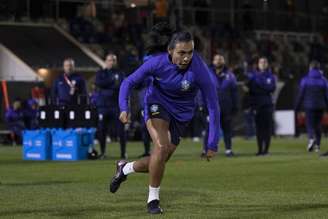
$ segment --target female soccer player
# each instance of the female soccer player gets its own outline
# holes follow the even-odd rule
[[[195,99],[198,89],[201,89],[206,102],[210,118],[210,124],[207,148],[207,157],[210,158],[214,156],[216,151],[219,138],[219,107],[215,84],[210,72],[204,62],[197,53],[194,53],[194,43],[192,35],[188,32],[177,32],[172,37],[168,45],[168,51],[154,55],[132,74],[124,80],[120,88],[119,103],[121,112],[120,116],[120,120],[124,123],[128,122],[128,99],[132,88],[142,82],[148,77],[152,77],[153,83],[148,88],[145,98],[145,119],[148,131],[152,139],[154,146],[150,157],[146,157],[133,162],[129,162],[122,160],[117,162],[117,168],[116,173],[111,182],[110,186],[110,190],[113,194],[117,191],[121,183],[126,180],[127,175],[136,172],[149,172],[149,192],[147,208],[149,213],[154,214],[163,213],[159,205],[159,195],[160,185],[164,172],[165,164],[173,153],[180,141],[180,138],[189,121],[192,119],[195,105]]]

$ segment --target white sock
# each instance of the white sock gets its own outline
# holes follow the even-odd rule
[[[128,163],[123,167],[123,171],[124,175],[128,175],[135,172],[134,168],[133,167],[134,162],[130,162]]]
[[[160,187],[153,187],[149,186],[149,194],[147,203],[148,203],[154,200],[159,200],[159,195]]]

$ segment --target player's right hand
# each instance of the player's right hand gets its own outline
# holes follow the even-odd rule
[[[120,113],[119,120],[124,124],[128,123],[128,113],[125,111],[123,111]]]

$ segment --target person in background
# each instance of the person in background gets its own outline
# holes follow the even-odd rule
[[[308,141],[307,150],[310,152],[314,150],[317,152],[320,150],[321,138],[321,121],[325,110],[328,109],[328,89],[327,80],[320,69],[320,63],[317,61],[311,61],[308,74],[301,80],[299,89],[298,98],[297,96],[295,111],[298,112],[303,104],[306,116],[306,127],[308,135]]]
[[[264,156],[269,155],[269,149],[271,141],[271,137],[273,128],[273,114],[274,106],[273,102],[272,95],[276,88],[276,78],[272,73],[269,67],[269,63],[267,57],[260,57],[258,60],[258,67],[255,71],[248,75],[248,80],[247,84],[249,89],[250,103],[252,110],[255,115],[256,135],[257,139],[258,149],[257,156]]]
[[[22,108],[22,103],[20,99],[15,99],[15,100],[10,108],[6,111],[5,118],[6,123],[7,127],[11,132],[11,136],[14,144],[21,144],[22,142],[22,131],[23,131],[25,127],[24,122],[24,116]]]
[[[52,103],[61,106],[75,105],[78,103],[78,99],[82,96],[87,97],[87,93],[86,82],[84,78],[79,74],[75,72],[75,61],[71,58],[66,58],[63,63],[63,73],[57,77],[53,85],[52,90]]]
[[[220,115],[221,129],[223,132],[223,137],[225,145],[225,154],[228,158],[234,156],[232,149],[232,120],[233,116],[237,113],[238,109],[238,102],[237,83],[236,79],[233,73],[229,71],[225,64],[225,57],[221,54],[214,55],[212,64],[210,68],[216,81],[217,90],[219,103],[221,108]],[[207,139],[205,136],[205,140]]]
[[[120,157],[123,159],[127,159],[126,150],[126,133],[125,128],[123,123],[118,119],[119,115],[118,98],[119,88],[124,78],[124,74],[118,69],[117,61],[117,57],[114,53],[110,53],[106,55],[105,64],[105,68],[100,70],[96,73],[96,77],[95,84],[97,91],[97,97],[95,101],[96,107],[97,108],[99,121],[98,122],[98,137],[100,144],[100,153],[99,158],[102,159],[106,158],[106,141],[109,128],[111,124],[115,127],[115,135],[119,137],[121,153]]]

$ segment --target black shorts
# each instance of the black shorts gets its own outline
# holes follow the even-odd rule
[[[169,129],[171,137],[171,143],[175,145],[179,145],[180,141],[180,138],[185,135],[184,134],[188,126],[189,122],[182,122],[177,120],[159,104],[149,104],[148,107],[148,118],[151,119],[155,118],[162,119],[168,122],[169,122]]]

